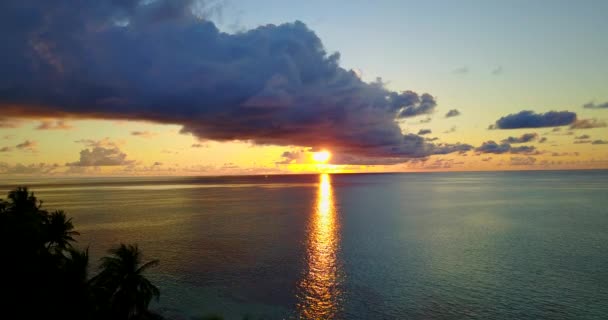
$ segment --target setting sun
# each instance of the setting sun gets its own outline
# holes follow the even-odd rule
[[[331,156],[330,152],[323,150],[324,151],[314,152],[312,156],[312,157],[315,162],[320,163],[325,163],[329,160]]]

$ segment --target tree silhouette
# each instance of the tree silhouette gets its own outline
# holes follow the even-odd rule
[[[47,249],[54,249],[57,253],[72,248],[71,243],[76,240],[72,237],[81,234],[73,229],[72,218],[67,218],[64,212],[60,210],[53,212],[47,216],[46,222],[47,240]]]
[[[108,310],[111,316],[116,319],[129,319],[145,317],[149,314],[148,309],[148,305],[153,298],[159,299],[160,294],[159,289],[150,282],[143,274],[148,269],[158,264],[158,260],[153,260],[142,264],[142,255],[137,245],[130,245],[120,244],[119,246],[108,251],[111,255],[101,259],[101,271],[98,276],[92,279],[92,283],[100,289],[100,294],[109,302],[110,310]]]
[[[89,279],[89,258],[88,249],[81,251],[73,247],[77,234],[71,219],[62,211],[48,212],[42,209],[42,202],[24,186],[9,192],[6,202],[0,198],[0,252],[2,259],[0,265],[0,282],[4,294],[0,300],[0,309],[6,318],[36,319],[163,319],[159,316],[147,310],[151,298],[159,298],[159,289],[142,275],[149,268],[157,264],[157,260],[142,264],[142,255],[136,245],[122,245],[109,251],[111,255],[101,259],[101,271],[96,277]]]

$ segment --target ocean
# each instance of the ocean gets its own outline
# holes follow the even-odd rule
[[[137,243],[148,259],[159,259],[161,263],[147,274],[161,290],[161,298],[152,308],[170,318],[183,319],[215,313],[229,319],[331,319],[608,319],[608,171],[528,171],[514,172],[295,175],[231,177],[180,177],[5,179],[0,183],[2,198],[15,185],[28,185],[44,203],[43,208],[66,210],[80,233],[78,247],[89,248],[92,260],[90,273],[94,275],[98,260],[111,246],[122,243]]]

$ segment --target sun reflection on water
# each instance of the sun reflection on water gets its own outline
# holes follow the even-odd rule
[[[298,305],[299,319],[329,319],[334,318],[339,308],[341,292],[339,287],[340,273],[337,256],[339,236],[338,234],[339,228],[336,216],[336,209],[334,205],[334,199],[330,176],[326,174],[321,174],[320,179],[316,204],[316,209],[310,221],[307,245],[307,269],[304,277],[299,284]]]

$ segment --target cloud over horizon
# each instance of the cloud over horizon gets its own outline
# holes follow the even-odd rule
[[[118,148],[116,147],[107,148],[101,147],[94,147],[90,149],[85,149],[80,152],[80,159],[77,161],[69,163],[66,163],[66,166],[88,167],[89,166],[118,166],[134,164],[135,162],[131,160],[127,160],[127,155]]]
[[[199,138],[220,141],[246,140],[256,144],[325,147],[361,159],[390,161],[460,151],[465,144],[433,144],[418,136],[402,134],[397,120],[434,113],[437,103],[432,94],[409,91],[397,92],[387,90],[381,79],[369,83],[361,80],[356,72],[339,67],[340,53],[327,54],[319,37],[302,22],[262,26],[235,34],[223,33],[211,22],[201,18],[200,8],[187,0],[176,1],[162,0],[147,2],[133,0],[105,2],[90,1],[86,6],[73,6],[70,1],[8,1],[0,2],[1,35],[5,47],[13,49],[3,52],[0,69],[5,70],[0,76],[0,105],[6,117],[58,117],[142,120],[182,126],[181,133],[190,133]],[[92,148],[94,154],[106,152]]]
[[[536,152],[536,148],[533,146],[521,146],[515,147],[511,146],[511,144],[503,142],[499,144],[492,140],[488,140],[490,141],[483,142],[481,146],[476,148],[475,151],[479,153],[483,153],[502,154],[506,153],[517,154],[531,154]]]

